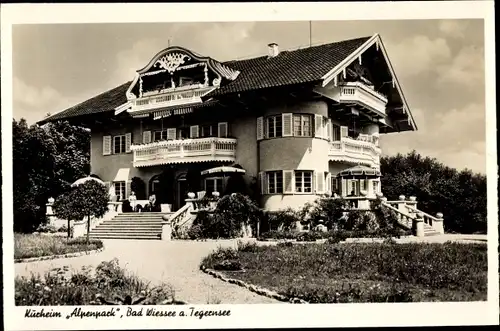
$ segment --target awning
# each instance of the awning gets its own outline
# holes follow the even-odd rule
[[[217,173],[245,173],[247,172],[243,169],[235,167],[229,166],[221,166],[217,167],[202,171],[201,174],[202,175],[212,174]]]
[[[357,165],[359,166],[352,167],[344,170],[338,173],[337,177],[349,177],[364,178],[369,177],[373,178],[380,177],[381,173],[378,169],[365,166],[361,165]]]
[[[129,179],[130,168],[120,168],[117,173],[113,181],[115,182],[128,181]]]

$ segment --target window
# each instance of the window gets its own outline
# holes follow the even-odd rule
[[[179,87],[183,86],[192,85],[193,83],[193,79],[188,77],[180,77],[179,80]]]
[[[338,178],[334,177],[332,177],[331,180],[331,187],[332,193],[336,193],[340,195],[339,185]]]
[[[340,126],[335,124],[332,124],[332,140],[335,141],[340,141],[341,139],[341,133]]]
[[[123,200],[126,198],[126,194],[125,190],[126,188],[124,180],[119,182],[114,182],[114,187],[115,195],[117,196],[118,200],[119,201]]]
[[[218,133],[218,125],[205,125],[201,127],[201,137],[217,137]]]
[[[379,191],[379,182],[377,181],[373,181],[373,191],[374,193],[378,193]]]
[[[177,132],[177,139],[188,139],[189,137],[189,128],[179,128]]]
[[[167,138],[167,130],[162,130],[164,131],[155,131],[154,134],[153,141],[157,141],[166,140]]]
[[[211,195],[213,191],[221,192],[223,189],[223,183],[222,178],[209,178],[205,179],[205,190],[207,194]]]
[[[312,171],[295,171],[295,192],[304,193],[311,193],[312,191]]]
[[[126,153],[126,136],[124,135],[118,135],[120,136],[115,136],[113,137],[114,141],[114,154]]]
[[[279,137],[283,136],[282,129],[283,126],[282,121],[282,115],[276,115],[278,116],[274,116],[267,118],[267,128],[268,138],[272,138]]]
[[[368,180],[360,180],[360,186],[362,191],[367,191],[368,189]]]
[[[269,172],[267,173],[268,193],[271,194],[283,193],[283,176],[282,171],[272,171],[274,172]]]
[[[312,121],[312,115],[297,115],[297,114],[293,116],[294,136],[312,137],[312,129],[311,125]]]

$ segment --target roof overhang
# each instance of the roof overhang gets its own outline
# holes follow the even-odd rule
[[[407,115],[407,119],[403,120],[408,122],[410,129],[416,131],[418,128],[409,107],[401,87],[389,58],[385,47],[379,34],[375,34],[362,45],[322,77],[321,87],[324,87],[337,78],[341,74],[345,75],[346,68],[355,61],[362,62],[362,54],[374,45],[382,53],[392,78],[392,85],[397,91],[401,100],[402,106],[402,112]]]

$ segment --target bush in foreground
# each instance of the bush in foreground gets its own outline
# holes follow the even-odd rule
[[[66,254],[78,252],[95,250],[103,247],[102,241],[93,239],[88,244],[85,238],[78,238],[69,240],[59,236],[51,236],[35,234],[14,234],[14,258],[18,259]]]
[[[360,302],[456,301],[486,300],[487,290],[487,245],[452,243],[439,244],[417,243],[400,244],[372,243],[330,244],[298,245],[262,246],[250,249],[220,249],[204,259],[202,264],[210,269],[225,260],[239,263],[246,272],[221,271],[230,277],[240,279],[249,283],[275,290],[282,294],[315,303]]]
[[[123,304],[177,304],[181,302],[175,300],[175,292],[171,287],[165,284],[153,287],[136,276],[130,274],[124,269],[119,266],[118,259],[107,262],[103,262],[94,269],[85,267],[75,273],[70,273],[68,266],[54,269],[42,276],[33,274],[29,278],[21,277],[15,277],[15,305],[32,306],[82,305]]]

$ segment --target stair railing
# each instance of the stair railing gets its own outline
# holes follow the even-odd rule
[[[398,218],[398,222],[406,228],[408,229],[412,229],[413,225],[413,223],[416,219],[416,215],[413,215],[397,208],[392,205],[391,202],[386,201],[382,200],[382,205],[390,210],[394,211],[396,214]]]
[[[412,206],[407,206],[407,208],[411,210],[415,213],[420,214],[423,216],[424,223],[432,227],[433,229],[441,234],[444,234],[444,230],[443,221],[444,221],[442,213],[438,213],[437,212],[436,217],[422,211]]]
[[[190,212],[193,208],[193,204],[188,202],[174,213],[170,218],[171,226],[173,230],[173,234],[176,235],[182,226],[189,217]]]

